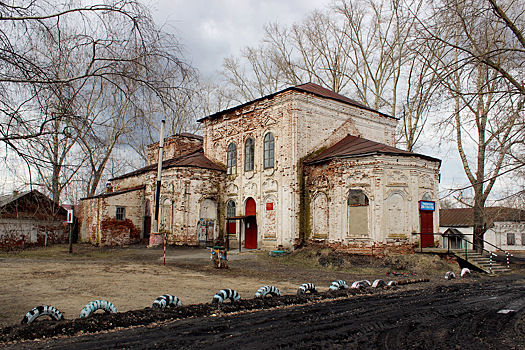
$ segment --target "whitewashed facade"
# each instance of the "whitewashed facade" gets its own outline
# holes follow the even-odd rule
[[[163,183],[161,193],[161,228],[169,232],[168,241],[177,245],[200,242],[203,230],[212,230],[214,239],[228,237],[247,248],[274,249],[278,247],[291,248],[315,239],[362,247],[391,244],[415,244],[419,240],[420,220],[419,201],[434,202],[437,206],[437,191],[440,163],[438,159],[394,149],[394,133],[397,122],[395,118],[375,111],[314,84],[305,84],[281,91],[201,119],[203,133],[202,144],[202,160],[185,161],[184,157],[173,158],[172,167],[163,171]],[[140,174],[132,173],[113,180],[114,187],[145,185],[144,201],[148,203],[147,215],[151,218],[154,201],[154,158],[152,164]],[[345,139],[350,135],[380,148],[377,152],[342,154],[335,158],[315,159]],[[355,189],[366,195],[367,208],[349,206],[349,196]],[[436,209],[431,218],[431,231],[438,232],[438,217]]]

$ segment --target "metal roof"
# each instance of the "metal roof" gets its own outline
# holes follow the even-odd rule
[[[310,82],[301,85],[289,87],[279,91],[242,104],[216,113],[197,120],[199,123],[207,119],[214,119],[222,115],[232,111],[246,106],[252,103],[260,101],[264,99],[269,99],[274,97],[279,94],[292,90],[304,92],[313,94],[317,96],[334,100],[341,102],[363,109],[376,112],[386,117],[398,120],[398,118],[389,115],[375,110],[363,104],[318,85]]]
[[[0,208],[9,210],[8,208],[18,205],[15,202],[22,201],[44,204],[49,207],[53,207],[58,209],[60,215],[65,215],[66,211],[59,203],[54,202],[54,201],[37,190],[33,190],[5,195],[0,195]]]
[[[413,156],[433,161],[441,162],[439,159],[411,152],[373,141],[360,137],[351,135],[347,135],[346,137],[334,145],[323,151],[319,154],[310,159],[305,162],[307,164],[313,164],[327,161],[336,158],[344,158],[360,156],[384,154],[386,155]]]
[[[474,226],[474,221],[473,208],[454,208],[450,209],[440,209],[439,215],[440,217],[440,226],[445,227],[470,227]],[[520,222],[525,221],[525,210],[502,207],[487,207],[484,209],[485,213],[484,223],[490,226],[495,222]]]
[[[25,192],[21,192],[12,194],[4,195],[0,195],[0,207],[3,207],[8,204],[15,201],[24,196],[30,193],[32,191],[23,191]]]
[[[213,162],[204,155],[203,149],[199,149],[182,156],[172,158],[167,160],[163,160],[162,165],[162,170],[167,169],[175,167],[191,167],[214,170],[225,172],[225,169],[219,165]],[[111,179],[112,180],[122,179],[156,170],[158,166],[158,162],[131,172]]]

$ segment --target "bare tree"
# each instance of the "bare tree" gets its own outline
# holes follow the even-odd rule
[[[141,123],[136,120],[161,111],[163,115],[177,116],[181,103],[181,95],[191,95],[192,90],[184,85],[194,74],[193,69],[184,63],[182,48],[174,37],[157,30],[146,7],[133,0],[116,0],[97,5],[62,5],[51,2],[4,3],[0,5],[0,45],[3,53],[0,57],[0,92],[3,98],[0,104],[0,139],[36,169],[41,183],[51,192],[54,200],[59,199],[63,189],[76,177],[83,175],[89,178],[86,194],[91,195],[95,193],[111,153],[133,126]],[[87,161],[91,170],[86,174],[79,174]]]
[[[442,57],[435,70],[440,76],[440,82],[446,89],[454,104],[452,117],[446,121],[453,129],[458,152],[466,175],[471,185],[473,193],[474,223],[474,243],[482,248],[485,230],[484,209],[487,199],[500,175],[505,172],[509,166],[509,153],[523,140],[523,109],[525,98],[516,82],[521,73],[516,71],[512,78],[508,75],[524,62],[519,49],[520,44],[515,34],[497,12],[492,1],[484,2],[465,0],[442,1],[434,8],[433,21],[425,24],[428,36],[424,40],[436,41],[447,46],[447,54]]]
[[[423,1],[416,1],[408,7],[399,1],[382,1],[366,0],[354,1],[340,0],[327,12],[314,11],[303,20],[288,27],[277,24],[271,24],[265,27],[265,38],[258,47],[246,47],[239,57],[232,57],[224,60],[223,71],[227,83],[235,89],[224,96],[241,103],[289,86],[309,82],[317,83],[339,93],[351,96],[367,106],[401,118],[402,122],[397,140],[407,149],[412,151],[416,146],[430,110],[434,108],[434,92],[437,85],[436,73],[433,68],[443,51],[441,43],[431,45],[415,40],[422,26],[412,14],[421,10]]]

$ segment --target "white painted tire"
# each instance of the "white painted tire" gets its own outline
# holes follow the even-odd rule
[[[103,310],[107,313],[117,313],[117,309],[116,308],[111,302],[104,300],[95,300],[86,305],[81,311],[80,316],[80,318],[88,317],[96,311],[99,310]]]
[[[371,286],[371,283],[367,280],[362,280],[360,281],[356,281],[352,284],[350,288],[357,289],[363,288]]]
[[[267,296],[281,296],[281,293],[276,287],[267,285],[260,288],[259,288],[255,294],[255,298],[264,298]]]
[[[162,309],[166,308],[183,307],[182,303],[178,297],[169,294],[165,294],[165,295],[160,296],[156,299],[154,301],[152,305],[152,308]]]
[[[456,277],[454,273],[455,272],[449,271],[447,273],[446,271],[445,278],[447,280],[455,279]]]
[[[303,284],[298,288],[297,295],[303,295],[307,293],[309,293],[313,294],[317,293],[317,289],[315,285],[311,283],[307,283]]]
[[[222,303],[226,300],[228,299],[232,302],[234,302],[240,300],[240,295],[237,291],[230,289],[222,289],[213,296],[212,303],[214,304],[218,304]]]
[[[387,286],[387,284],[384,280],[380,279],[376,279],[372,284],[372,287],[375,288],[383,287]]]
[[[57,321],[63,319],[63,315],[59,310],[52,306],[44,305],[33,308],[28,312],[26,314],[22,320],[20,324],[29,324],[41,316],[48,316],[52,319]]]

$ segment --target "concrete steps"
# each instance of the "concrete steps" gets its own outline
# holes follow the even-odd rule
[[[499,273],[510,272],[511,270],[507,268],[498,262],[494,261],[495,260],[490,261],[490,257],[482,254],[475,251],[467,251],[467,254],[464,250],[462,251],[453,251],[453,254],[458,258],[478,269],[490,274],[491,273]]]

